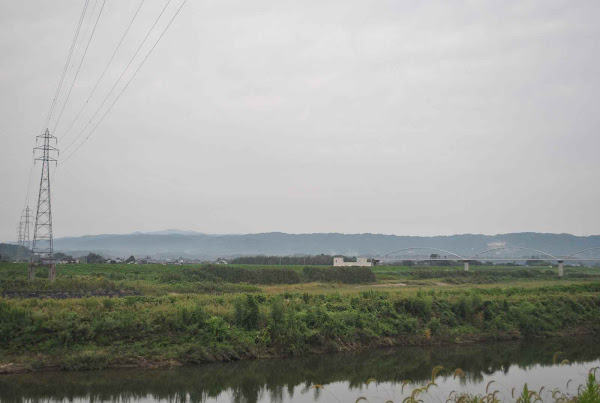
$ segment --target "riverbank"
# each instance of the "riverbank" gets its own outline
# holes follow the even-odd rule
[[[511,400],[511,388],[515,386],[519,392],[525,382],[537,392],[543,386],[552,391],[555,386],[568,393],[576,393],[586,371],[599,364],[600,348],[594,337],[572,338],[568,337],[504,342],[482,343],[454,346],[408,347],[397,349],[381,349],[358,352],[314,355],[291,359],[253,360],[179,367],[165,370],[108,369],[101,371],[59,372],[51,371],[0,376],[0,402],[39,401],[133,401],[155,402],[176,401],[205,402],[242,401],[251,402],[284,401],[288,402],[333,401],[333,394],[341,401],[354,401],[363,395],[373,402],[383,401],[380,396],[389,396],[386,401],[402,402],[415,388],[424,386],[431,381],[433,368],[441,366],[447,369],[438,372],[437,388],[430,388],[428,397],[438,396],[446,398],[451,391],[487,394],[485,390],[489,380],[495,380],[489,393],[507,384],[508,389],[502,389],[506,401]],[[318,391],[310,385],[322,385],[320,400],[312,394]],[[462,380],[454,376],[455,368],[460,368],[464,373]],[[558,370],[561,374],[560,381],[553,377]],[[565,359],[569,360],[568,366],[560,363]],[[407,379],[411,381],[410,385],[402,386]],[[569,387],[565,388],[566,382],[570,379]]]
[[[445,287],[407,293],[403,290],[383,291],[372,288],[351,292],[303,293],[293,292],[271,293],[235,293],[219,295],[187,294],[156,296],[128,296],[120,298],[95,297],[71,299],[0,299],[0,372],[47,370],[82,370],[129,367],[156,368],[211,362],[273,357],[296,357],[315,353],[351,351],[380,347],[464,343],[562,335],[591,334],[600,331],[600,282],[590,282],[522,287],[452,288]]]

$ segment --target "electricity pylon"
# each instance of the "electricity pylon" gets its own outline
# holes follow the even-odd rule
[[[35,270],[36,266],[44,266],[48,267],[49,279],[53,282],[56,272],[53,254],[53,238],[52,227],[50,173],[50,163],[58,161],[54,157],[58,152],[57,148],[51,145],[52,140],[56,145],[56,137],[52,136],[47,128],[45,133],[36,137],[37,145],[33,151],[37,153],[35,161],[41,161],[42,165],[37,207],[35,221],[32,251],[28,273],[30,281],[35,277]]]
[[[29,250],[31,246],[30,243],[30,238],[31,214],[31,210],[28,205],[27,207],[26,205],[25,212],[23,219],[23,236],[22,238],[24,247]]]
[[[17,246],[18,246],[17,250],[17,254],[16,261],[19,262],[22,260],[22,256],[23,238],[23,216],[21,216],[21,219],[17,227]]]
[[[23,254],[24,251],[29,251],[30,247],[30,237],[31,213],[30,215],[31,209],[27,205],[21,216],[21,219],[18,226],[18,244],[19,246],[17,254],[17,261],[21,263],[24,257]]]

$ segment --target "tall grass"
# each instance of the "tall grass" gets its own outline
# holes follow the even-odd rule
[[[106,365],[114,364],[126,356],[193,362],[271,355],[302,355],[310,352],[335,351],[387,345],[451,343],[582,332],[598,332],[600,322],[600,298],[591,283],[578,290],[567,286],[535,292],[511,290],[507,293],[490,295],[476,290],[465,290],[460,293],[424,293],[409,297],[394,293],[370,291],[344,295],[335,293],[314,295],[289,292],[277,295],[253,294],[130,296],[122,298],[40,299],[0,299],[0,338],[4,352],[12,356],[31,354],[57,354],[62,351],[93,348],[115,348]]]

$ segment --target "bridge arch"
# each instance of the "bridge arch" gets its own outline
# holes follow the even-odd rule
[[[391,252],[388,253],[382,256],[382,260],[384,260],[385,261],[388,256],[396,253],[411,250],[427,250],[436,251],[448,254],[453,256],[460,260],[465,260],[465,258],[459,255],[449,251],[433,247],[410,247],[408,248],[404,248]]]
[[[598,247],[594,247],[582,250],[567,256],[563,259],[568,259],[573,257],[579,254],[589,251],[593,250],[597,250],[600,249],[600,246],[596,246]]]
[[[513,246],[507,246],[503,247],[499,247],[486,250],[478,253],[470,257],[469,260],[474,260],[478,257],[486,253],[495,251],[500,250],[512,249],[525,250],[535,252],[543,255],[548,257],[552,260],[560,261],[561,259],[554,256],[546,252],[535,249],[523,247]]]

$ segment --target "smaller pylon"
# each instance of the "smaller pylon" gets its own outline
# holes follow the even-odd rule
[[[23,236],[22,238],[23,242],[23,246],[28,250],[30,250],[31,246],[30,241],[30,236],[31,218],[32,218],[31,214],[31,210],[28,205],[27,207],[26,205],[25,212],[22,222],[23,220]]]
[[[33,242],[31,252],[31,256],[28,274],[30,280],[35,279],[35,270],[37,266],[43,266],[48,268],[48,276],[50,281],[54,281],[56,273],[56,269],[53,254],[53,244],[52,221],[51,205],[50,176],[50,164],[58,162],[55,156],[59,152],[51,143],[55,144],[57,140],[50,133],[47,128],[44,133],[36,138],[38,146],[33,149],[38,154],[34,161],[41,161],[41,176],[35,220]]]
[[[17,247],[18,245],[17,252],[16,261],[21,263],[22,259],[23,238],[23,224],[22,216],[17,227]]]
[[[22,262],[24,258],[29,258],[30,248],[30,238],[31,214],[31,209],[27,205],[21,216],[21,219],[18,226],[18,243],[17,262]],[[24,254],[25,250],[27,252],[25,257]]]

